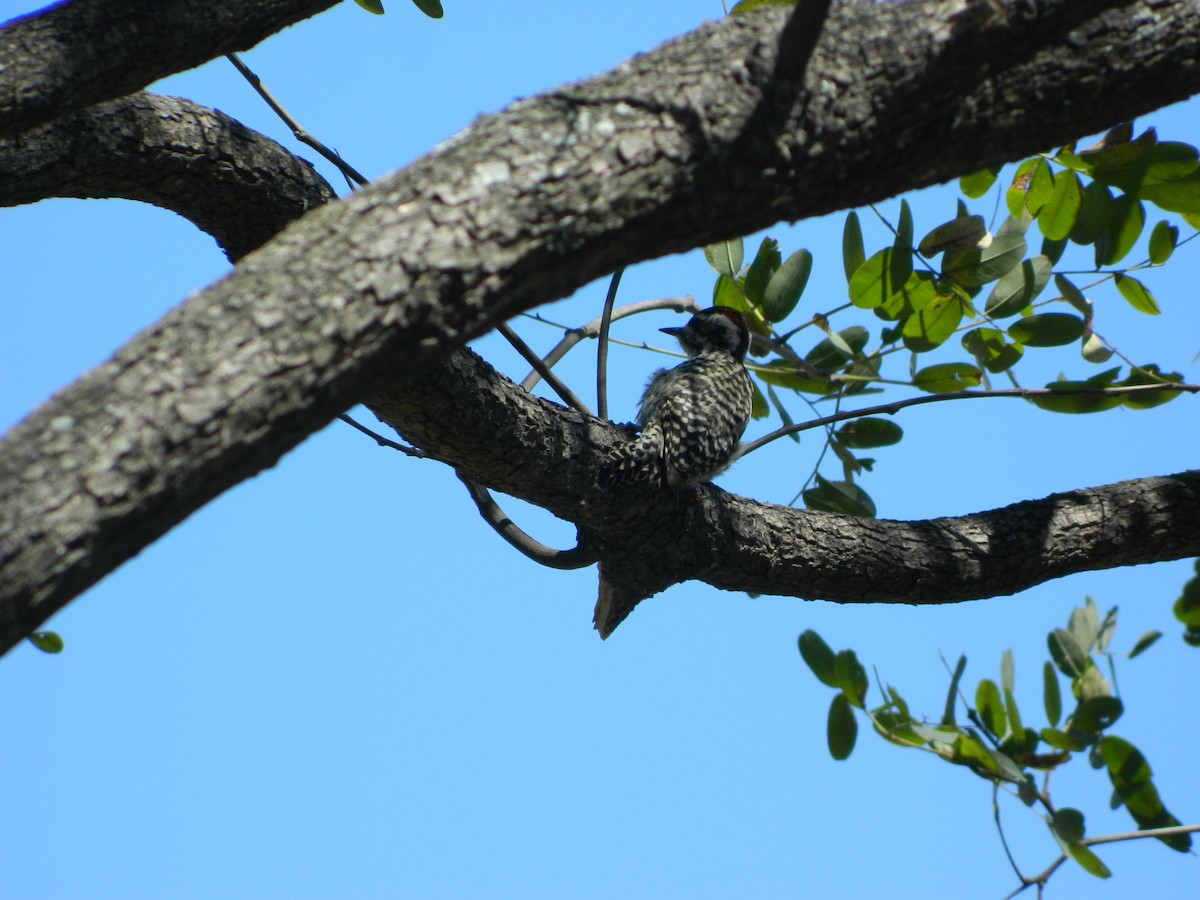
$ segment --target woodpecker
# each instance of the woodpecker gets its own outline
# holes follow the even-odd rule
[[[608,482],[640,481],[662,486],[709,480],[728,466],[751,416],[753,386],[743,363],[749,346],[749,332],[741,313],[729,307],[715,306],[697,313],[684,327],[661,328],[662,332],[676,337],[689,358],[673,368],[660,370],[651,377],[641,399],[637,419],[640,435],[612,452],[605,472]]]

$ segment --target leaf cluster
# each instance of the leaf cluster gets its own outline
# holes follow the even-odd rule
[[[1002,655],[998,680],[982,678],[970,701],[961,689],[967,658],[961,655],[953,671],[940,720],[933,722],[912,716],[907,702],[893,685],[879,683],[882,702],[869,708],[866,699],[869,685],[866,672],[853,650],[833,651],[815,631],[805,631],[797,640],[801,657],[819,681],[835,690],[827,720],[827,743],[834,760],[848,759],[857,741],[858,723],[854,710],[862,711],[878,735],[896,746],[921,749],[1013,793],[1027,807],[1037,807],[1063,853],[1100,878],[1111,872],[1089,847],[1083,814],[1073,807],[1057,807],[1050,796],[1048,774],[1083,754],[1093,768],[1106,770],[1112,790],[1110,805],[1125,807],[1140,829],[1166,828],[1181,824],[1164,806],[1144,755],[1129,741],[1110,733],[1112,727],[1123,715],[1126,706],[1115,690],[1114,654],[1108,649],[1117,625],[1116,607],[1102,617],[1089,597],[1083,605],[1072,610],[1066,627],[1053,629],[1047,636],[1048,658],[1041,668],[1044,727],[1031,728],[1014,698],[1015,668],[1011,650]],[[1185,832],[1157,836],[1164,844],[1182,853],[1191,849],[1191,838]],[[1153,630],[1141,636],[1126,655],[1131,660],[1152,646],[1162,634]],[[1044,787],[1037,787],[1035,772],[1046,773]],[[1103,675],[1101,664],[1106,664],[1111,677]],[[1062,678],[1070,688],[1064,697]]]
[[[1153,362],[1135,364],[1096,330],[1097,309],[1086,293],[1105,284],[1140,314],[1159,315],[1160,307],[1140,272],[1166,264],[1180,243],[1180,227],[1163,218],[1150,229],[1143,261],[1124,263],[1145,235],[1148,204],[1178,217],[1189,227],[1200,227],[1200,152],[1188,144],[1159,141],[1153,128],[1135,138],[1126,124],[1083,151],[1072,146],[1022,162],[1002,187],[999,169],[988,169],[962,179],[955,215],[916,240],[912,208],[902,200],[896,222],[886,222],[892,239],[868,254],[858,212],[846,216],[841,247],[848,302],[832,310],[816,311],[791,328],[785,324],[799,306],[814,264],[811,252],[799,248],[785,258],[777,240],[765,238],[748,264],[741,238],[705,247],[705,256],[716,275],[711,301],[741,310],[755,336],[751,370],[756,379],[755,416],[763,419],[773,409],[786,427],[797,421],[787,404],[788,393],[810,406],[827,401],[838,407],[856,396],[880,392],[882,385],[906,385],[929,395],[989,387],[992,376],[1002,376],[1019,388],[1018,369],[1027,351],[1075,345],[1086,364],[1119,363],[1098,373],[1071,378],[1061,374],[1029,401],[1046,410],[1063,413],[1095,413],[1119,407],[1145,409],[1173,400],[1176,391],[1122,393],[1120,388],[1184,382],[1181,375]],[[903,430],[888,419],[868,418],[825,429],[825,449],[842,465],[841,479],[822,477],[819,462],[798,495],[813,510],[874,516],[875,504],[854,478],[876,462],[856,452],[900,442]],[[1000,189],[1007,215],[994,231],[967,204]],[[1071,245],[1092,250],[1091,281],[1077,284],[1079,272],[1063,267],[1064,252]],[[830,319],[855,310],[873,313],[876,327],[856,323],[834,328]],[[927,362],[928,354],[950,348],[956,335],[960,358]],[[795,346],[811,327],[822,334],[807,350]],[[885,371],[885,363],[906,360],[907,372]]]

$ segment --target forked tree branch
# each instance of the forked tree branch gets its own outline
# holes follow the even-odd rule
[[[231,276],[197,295],[11,430],[0,449],[0,648],[8,648],[75,595],[229,486],[273,464],[286,450],[354,404],[428,373],[457,348],[517,313],[561,297],[619,267],[797,219],[859,205],[1029,154],[1137,116],[1200,90],[1200,0],[1080,3],[1058,0],[1011,6],[978,0],[920,0],[903,4],[834,4],[802,80],[794,91],[777,91],[779,32],[790,11],[776,8],[712,23],[595,79],[518,102],[502,114],[484,117],[427,157],[340,202],[317,209],[245,259]],[[815,525],[711,490],[659,505],[646,496],[633,507],[668,530],[688,522],[676,555],[657,573],[643,572],[635,554],[622,579],[645,592],[686,576],[729,587],[770,583],[777,532],[759,531],[762,557],[736,541],[730,556],[712,554],[725,522],[753,531],[765,524],[859,535],[860,548],[885,537],[932,559],[932,569],[897,568],[891,596],[949,599],[954,575],[969,593],[1060,574],[1068,548],[1056,544],[1018,573],[971,570],[978,554],[938,525],[860,522]],[[11,59],[23,46],[7,28],[0,35],[0,128],[29,128],[29,109],[3,93],[21,71],[20,86],[41,110],[63,111],[63,80],[34,61]],[[826,572],[821,540],[779,570],[809,595],[879,600],[881,583],[858,571]],[[1176,537],[1147,548],[1133,530],[1085,534],[1053,519],[1082,541],[1085,567],[1123,564],[1195,550]],[[555,483],[576,493],[551,499],[574,509],[587,497],[616,513],[578,474]],[[1005,547],[1006,534],[986,534],[989,520],[977,525],[990,557],[1012,559],[1036,546]],[[593,545],[608,563],[626,552],[597,513]],[[578,470],[587,474],[595,449],[618,439],[613,428],[580,418],[593,441]],[[446,399],[432,392],[398,422],[407,436]],[[87,38],[103,49],[128,38],[130,24],[106,20]],[[221,26],[200,24],[192,40],[228,52]],[[96,10],[121,4],[79,0],[63,8]],[[1175,476],[1161,488],[1188,489],[1190,476]],[[880,565],[897,562],[891,543],[879,551]],[[1104,502],[1121,502],[1137,490],[1124,487]],[[434,429],[426,452],[448,438]],[[762,130],[745,127],[765,108]],[[202,5],[219,17],[231,4]],[[79,65],[99,65],[89,50]],[[278,12],[279,0],[257,5]]]

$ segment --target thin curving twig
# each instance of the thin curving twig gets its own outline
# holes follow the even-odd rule
[[[740,458],[783,436],[867,416],[879,414],[893,414],[908,407],[937,402],[985,398],[1018,398],[1080,396],[1123,396],[1128,394],[1151,393],[1170,391],[1200,393],[1200,384],[1172,383],[1133,385],[1122,387],[1096,388],[1018,388],[981,391],[966,391],[920,396],[827,416],[806,422],[784,427],[742,446],[734,458]]]
[[[625,267],[621,266],[613,273],[603,307],[601,318],[597,359],[597,414],[599,418],[607,419],[607,395],[606,382],[608,347],[608,337],[617,290]]]
[[[509,544],[531,560],[549,568],[568,570],[584,568],[596,562],[599,557],[581,545],[566,551],[556,550],[538,542],[513,523],[493,499],[487,489],[470,479],[462,470],[455,469],[456,475],[466,488],[484,520]]]

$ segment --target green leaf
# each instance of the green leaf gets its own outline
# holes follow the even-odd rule
[[[1191,176],[1199,166],[1197,149],[1190,145],[1177,142],[1161,142],[1148,148],[1143,144],[1133,147],[1136,142],[1100,152],[1096,157],[1085,158],[1090,165],[1092,177],[1097,181],[1118,187],[1127,195],[1140,196],[1156,186],[1178,182]],[[1138,141],[1148,137],[1146,133]]]
[[[1051,240],[1060,240],[1069,236],[1075,224],[1082,202],[1082,189],[1078,174],[1069,170],[1062,170],[1053,176],[1053,189],[1045,204],[1037,213],[1038,226],[1044,236]]]
[[[943,260],[942,274],[946,277],[968,289],[973,289],[1000,278],[1020,264],[1027,250],[1027,245],[1023,235],[1016,233],[1002,233],[998,232],[987,247],[977,249],[947,253]]]
[[[776,394],[772,386],[768,385],[767,393],[771,404],[774,408],[785,426],[789,427],[795,424],[793,419]],[[800,443],[800,434],[793,432],[788,434],[788,437],[796,443]]]
[[[923,271],[911,273],[906,282],[902,285],[879,307],[875,309],[875,314],[882,319],[890,321],[899,321],[928,306],[938,295],[938,286],[932,273]]]
[[[993,328],[981,327],[968,332],[963,335],[961,342],[964,348],[973,355],[980,366],[992,373],[1004,372],[1021,359],[1024,351],[1021,347],[1007,342],[1003,331]]]
[[[1128,658],[1132,659],[1144,652],[1162,637],[1162,632],[1155,630],[1151,630],[1146,632],[1138,638],[1130,652]]]
[[[413,0],[416,6],[429,17],[437,19],[443,17],[443,11],[440,0]]]
[[[960,681],[965,670],[967,662],[965,655],[960,655],[953,672],[947,693],[941,725],[953,726],[956,721],[955,711],[957,702],[957,695]]]
[[[1132,197],[1126,195],[1116,198],[1113,204],[1111,221],[1108,228],[1096,244],[1097,265],[1114,265],[1126,256],[1137,242],[1145,223],[1144,206]]]
[[[868,686],[865,670],[858,660],[853,650],[841,650],[836,654],[834,667],[835,677],[843,695],[850,704],[859,708],[863,708]]]
[[[873,309],[882,305],[895,293],[896,287],[891,279],[893,248],[888,248],[874,254],[857,268],[848,283],[849,300],[854,306],[864,309]]]
[[[1123,712],[1123,706],[1119,698],[1108,696],[1097,696],[1080,702],[1071,717],[1069,727],[1070,732],[1081,735],[1096,735],[1106,730],[1119,719]]]
[[[711,268],[719,275],[732,279],[736,278],[741,268],[743,260],[743,243],[741,238],[724,241],[704,247],[703,253]]]
[[[1002,167],[996,166],[987,168],[963,177],[959,181],[959,190],[967,197],[971,199],[977,199],[985,195],[995,182]]]
[[[1069,678],[1073,679],[1081,676],[1087,667],[1092,665],[1090,658],[1071,633],[1063,629],[1056,629],[1048,635],[1048,645],[1051,657],[1059,670]]]
[[[1069,238],[1074,243],[1087,245],[1094,242],[1109,226],[1112,216],[1114,199],[1110,190],[1099,182],[1091,181],[1083,191],[1081,201],[1074,225],[1070,231]]]
[[[793,252],[771,277],[763,293],[762,308],[767,320],[773,323],[780,322],[792,312],[799,300],[811,273],[813,259],[809,250],[801,249]]]
[[[1066,277],[1055,273],[1054,278],[1056,287],[1065,300],[1082,313],[1086,315],[1091,307],[1090,303],[1084,296],[1078,287]]]
[[[779,5],[794,5],[795,0],[741,0],[729,11],[729,15],[742,14],[764,7]]]
[[[1163,265],[1173,253],[1177,245],[1179,232],[1178,227],[1169,224],[1166,220],[1162,220],[1157,223],[1152,231],[1149,243],[1149,259],[1153,265]]]
[[[1038,255],[1021,263],[1000,277],[993,288],[985,304],[985,314],[991,318],[1005,318],[1022,312],[1044,289],[1050,277],[1053,265],[1047,256]]]
[[[842,244],[844,272],[847,282],[850,282],[854,274],[862,265],[865,260],[865,253],[860,222],[857,213],[851,211],[847,216],[844,224]]]
[[[756,304],[761,304],[766,287],[772,276],[780,267],[782,259],[778,242],[771,238],[764,238],[755,257],[748,270],[745,277],[745,290],[748,298]]]
[[[1194,170],[1186,176],[1173,181],[1146,186],[1138,192],[1139,197],[1154,204],[1165,211],[1188,215],[1200,214],[1200,170]]]
[[[1085,605],[1073,608],[1069,615],[1067,628],[1084,652],[1090,652],[1093,648],[1099,632],[1099,619],[1098,610],[1093,599],[1089,596],[1085,598]]]
[[[909,256],[909,266],[911,272],[911,252],[914,246],[913,239],[913,221],[911,209],[906,199],[901,199],[900,212],[896,230],[895,248],[899,251],[904,251],[903,255]]]
[[[1040,738],[1051,747],[1060,750],[1071,752],[1080,752],[1086,749],[1088,745],[1087,740],[1080,736],[1071,734],[1052,728],[1041,729]]]
[[[835,671],[836,658],[834,652],[815,631],[807,629],[798,637],[798,647],[803,660],[818,679],[824,684],[833,688],[839,687]]]
[[[956,330],[963,317],[963,305],[955,294],[935,296],[928,305],[905,320],[901,328],[901,333],[905,347],[915,352],[925,352],[933,349],[945,342]]]
[[[56,632],[50,631],[38,631],[29,635],[28,640],[38,649],[49,654],[57,654],[62,652],[65,646],[62,638]]]
[[[975,366],[965,363],[945,363],[928,366],[918,371],[913,378],[914,386],[927,393],[935,394],[956,392],[976,387],[982,382],[982,372]]]
[[[777,359],[754,368],[754,374],[765,383],[807,393],[822,395],[831,395],[839,392],[841,387],[826,379],[814,378],[786,360]]]
[[[1068,843],[1075,843],[1083,839],[1085,835],[1085,823],[1083,814],[1078,810],[1068,807],[1056,810],[1051,818],[1050,825],[1060,839]]]
[[[370,13],[377,15],[384,15],[384,8],[380,0],[354,0],[360,7]]]
[[[805,362],[820,371],[830,371],[840,368],[862,352],[869,339],[869,332],[865,327],[855,325],[837,332],[838,340],[833,340],[832,336],[825,338],[816,345],[805,355]],[[845,348],[852,350],[852,355],[846,355]]]
[[[875,517],[875,506],[868,494],[855,484],[843,481],[828,481],[818,474],[816,487],[804,490],[801,494],[807,508],[816,511],[866,517]]]
[[[1158,315],[1161,311],[1155,299],[1148,289],[1138,280],[1122,274],[1116,274],[1115,279],[1116,287],[1121,294],[1134,309],[1148,315]]]
[[[1043,698],[1047,719],[1051,726],[1056,726],[1060,720],[1062,703],[1060,688],[1054,666],[1051,662],[1046,661],[1043,666]]]
[[[1081,844],[1069,844],[1066,848],[1066,852],[1086,871],[1093,876],[1103,879],[1111,878],[1111,871],[1089,847]]]
[[[874,417],[863,417],[844,424],[836,431],[838,438],[845,447],[853,449],[867,449],[893,445],[902,439],[903,429],[892,420]]]
[[[1172,609],[1173,614],[1180,623],[1191,629],[1200,629],[1200,559],[1194,563],[1195,574],[1184,586]]]
[[[1117,395],[1101,395],[1071,394],[1066,392],[1083,389],[1088,390],[1111,387],[1120,368],[1118,367],[1104,371],[1084,381],[1059,380],[1046,385],[1047,389],[1054,392],[1063,392],[1061,396],[1035,396],[1030,398],[1031,402],[1040,408],[1060,413],[1090,413],[1104,411],[1120,405],[1128,400]]]
[[[1090,363],[1103,364],[1113,357],[1113,350],[1105,344],[1103,340],[1097,335],[1093,333],[1085,336],[1081,344],[1081,356]]]
[[[1040,157],[1034,160],[1026,178],[1026,187],[1024,201],[1024,206],[1030,214],[1037,216],[1044,205],[1048,202],[1054,191],[1054,175],[1045,160]],[[1013,215],[1018,214],[1010,207],[1009,211]]]
[[[1001,739],[1008,733],[1007,720],[1000,691],[996,683],[988,679],[983,679],[978,683],[975,699],[976,710],[985,728],[997,739]]]
[[[1028,316],[1017,321],[1007,329],[1008,336],[1015,341],[1026,346],[1037,347],[1052,347],[1066,345],[1080,339],[1085,329],[1084,319],[1074,315],[1063,313],[1045,313]]]
[[[968,215],[958,217],[931,230],[920,242],[917,249],[922,256],[930,258],[939,253],[962,250],[978,249],[980,242],[988,235],[983,216]]]
[[[831,756],[836,760],[844,760],[849,757],[855,745],[857,737],[857,721],[852,708],[844,694],[839,693],[833,697],[829,710],[827,726],[827,739]]]
[[[1041,255],[1050,260],[1052,264],[1057,264],[1065,250],[1068,242],[1067,240],[1053,241],[1043,238],[1041,249]]]
[[[1161,373],[1157,364],[1147,364],[1133,368],[1129,376],[1119,383],[1126,386],[1134,386],[1147,384],[1182,383],[1183,377],[1181,373]],[[1125,395],[1122,402],[1128,409],[1149,409],[1163,404],[1179,396],[1178,390]]]
[[[1012,653],[1010,649],[1006,649],[1002,655],[1001,664],[1001,687],[1005,693],[1009,693],[1013,691],[1015,678]]]
[[[1152,773],[1146,758],[1132,744],[1118,737],[1107,736],[1100,741],[1098,749],[1107,769],[1115,791],[1141,829],[1150,829],[1177,826],[1180,822],[1167,811],[1151,779]],[[1168,846],[1180,852],[1187,852],[1191,846],[1191,839],[1189,834],[1177,834],[1157,838]]]
[[[752,405],[751,416],[755,421],[767,418],[771,412],[765,396],[755,380],[750,383],[752,387]]]

